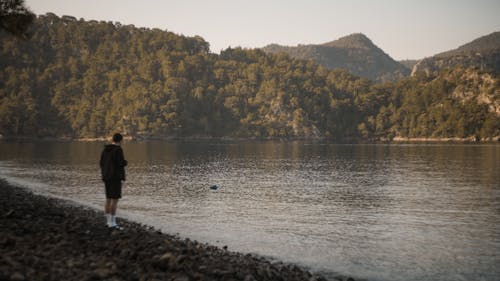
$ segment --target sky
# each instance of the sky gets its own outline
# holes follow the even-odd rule
[[[456,48],[477,38],[500,30],[500,0],[175,0],[25,0],[25,5],[38,15],[51,12],[59,16],[68,15],[87,20],[101,20],[132,24],[138,27],[157,28],[188,36],[200,35],[209,43],[212,52],[217,53],[229,47],[259,48],[272,43],[290,46],[301,44],[319,44],[329,42],[353,33],[362,33],[369,37],[376,45],[396,60],[419,59]]]

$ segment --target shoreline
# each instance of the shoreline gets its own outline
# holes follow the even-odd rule
[[[229,251],[226,246],[222,248],[160,232],[152,227],[123,219],[119,220],[124,230],[111,230],[105,226],[103,212],[68,201],[36,194],[26,188],[15,186],[0,178],[0,280],[169,280],[179,281],[198,280],[310,280],[328,280],[322,276],[295,265],[267,259],[253,254],[247,254]],[[331,280],[354,281],[350,276],[336,276]]]
[[[274,141],[283,142],[308,141],[321,143],[344,144],[389,144],[412,143],[438,143],[477,144],[500,143],[500,136],[484,139],[478,139],[474,137],[468,137],[464,138],[454,137],[441,138],[433,137],[395,137],[391,139],[367,140],[360,139],[332,140],[325,138],[249,138],[227,137],[214,137],[204,136],[182,137],[153,137],[131,136],[124,136],[124,140],[134,142],[160,141],[173,142],[200,142],[207,141],[230,142],[261,142]],[[55,137],[8,137],[0,135],[0,142],[88,142],[106,142],[110,141],[109,137],[83,138]]]
[[[489,139],[479,139],[479,140],[474,137],[461,138],[455,137],[444,138],[422,137],[416,137],[412,138],[408,137],[394,137],[393,139],[389,141],[390,143],[413,142],[423,143],[427,142],[432,143],[441,143],[445,142],[452,143],[495,143],[500,141],[500,137],[493,138]]]

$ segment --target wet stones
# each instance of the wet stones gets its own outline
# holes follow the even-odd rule
[[[102,212],[79,206],[60,200],[35,195],[24,189],[11,186],[0,179],[0,280],[137,280],[170,280],[174,281],[217,280],[239,280],[246,281],[269,280],[326,280],[296,266],[279,263],[272,263],[263,258],[248,254],[235,253],[228,250],[162,233],[150,227],[122,220],[124,229],[120,231],[108,229],[105,225]]]

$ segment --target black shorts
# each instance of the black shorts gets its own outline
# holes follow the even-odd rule
[[[105,180],[105,188],[106,198],[111,199],[120,199],[121,197],[122,184],[121,180]]]

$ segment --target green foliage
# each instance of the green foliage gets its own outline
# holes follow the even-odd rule
[[[28,37],[27,31],[29,27],[33,22],[36,16],[24,6],[24,0],[0,0],[0,28],[18,37],[24,38]]]
[[[398,136],[411,137],[467,137],[473,135],[483,138],[498,136],[499,116],[490,111],[490,105],[478,103],[475,98],[461,99],[452,97],[458,86],[462,87],[464,70],[457,70],[435,77],[420,76],[405,79],[393,84],[374,84],[366,79],[361,79],[341,70],[330,70],[310,61],[293,59],[284,54],[267,54],[260,50],[230,48],[217,55],[209,53],[209,44],[200,37],[187,37],[156,29],[148,29],[108,22],[85,21],[66,16],[60,18],[52,13],[35,19],[31,41],[21,41],[0,31],[0,134],[7,136],[36,136],[81,138],[105,136],[117,131],[133,137],[183,138],[188,137],[299,138],[327,138],[333,140],[379,140]],[[498,80],[493,76],[494,83],[488,88],[485,83],[467,82],[467,92],[479,88],[498,101]]]
[[[376,138],[392,138],[396,136],[412,138],[461,138],[490,139],[500,135],[499,114],[490,109],[499,99],[486,91],[481,93],[481,88],[495,80],[488,74],[481,74],[474,70],[457,68],[452,71],[447,70],[443,71],[437,77],[420,76],[404,79],[394,84],[389,84],[382,87],[391,94],[388,99],[380,101],[372,108],[378,108],[378,112],[364,111],[370,113],[363,126],[359,128],[364,136],[370,135]],[[480,95],[487,95],[493,102],[486,104]],[[471,82],[467,77],[471,77],[476,81]],[[376,94],[379,99],[385,95]],[[496,92],[500,90],[492,84]],[[468,94],[463,96],[464,91]]]

